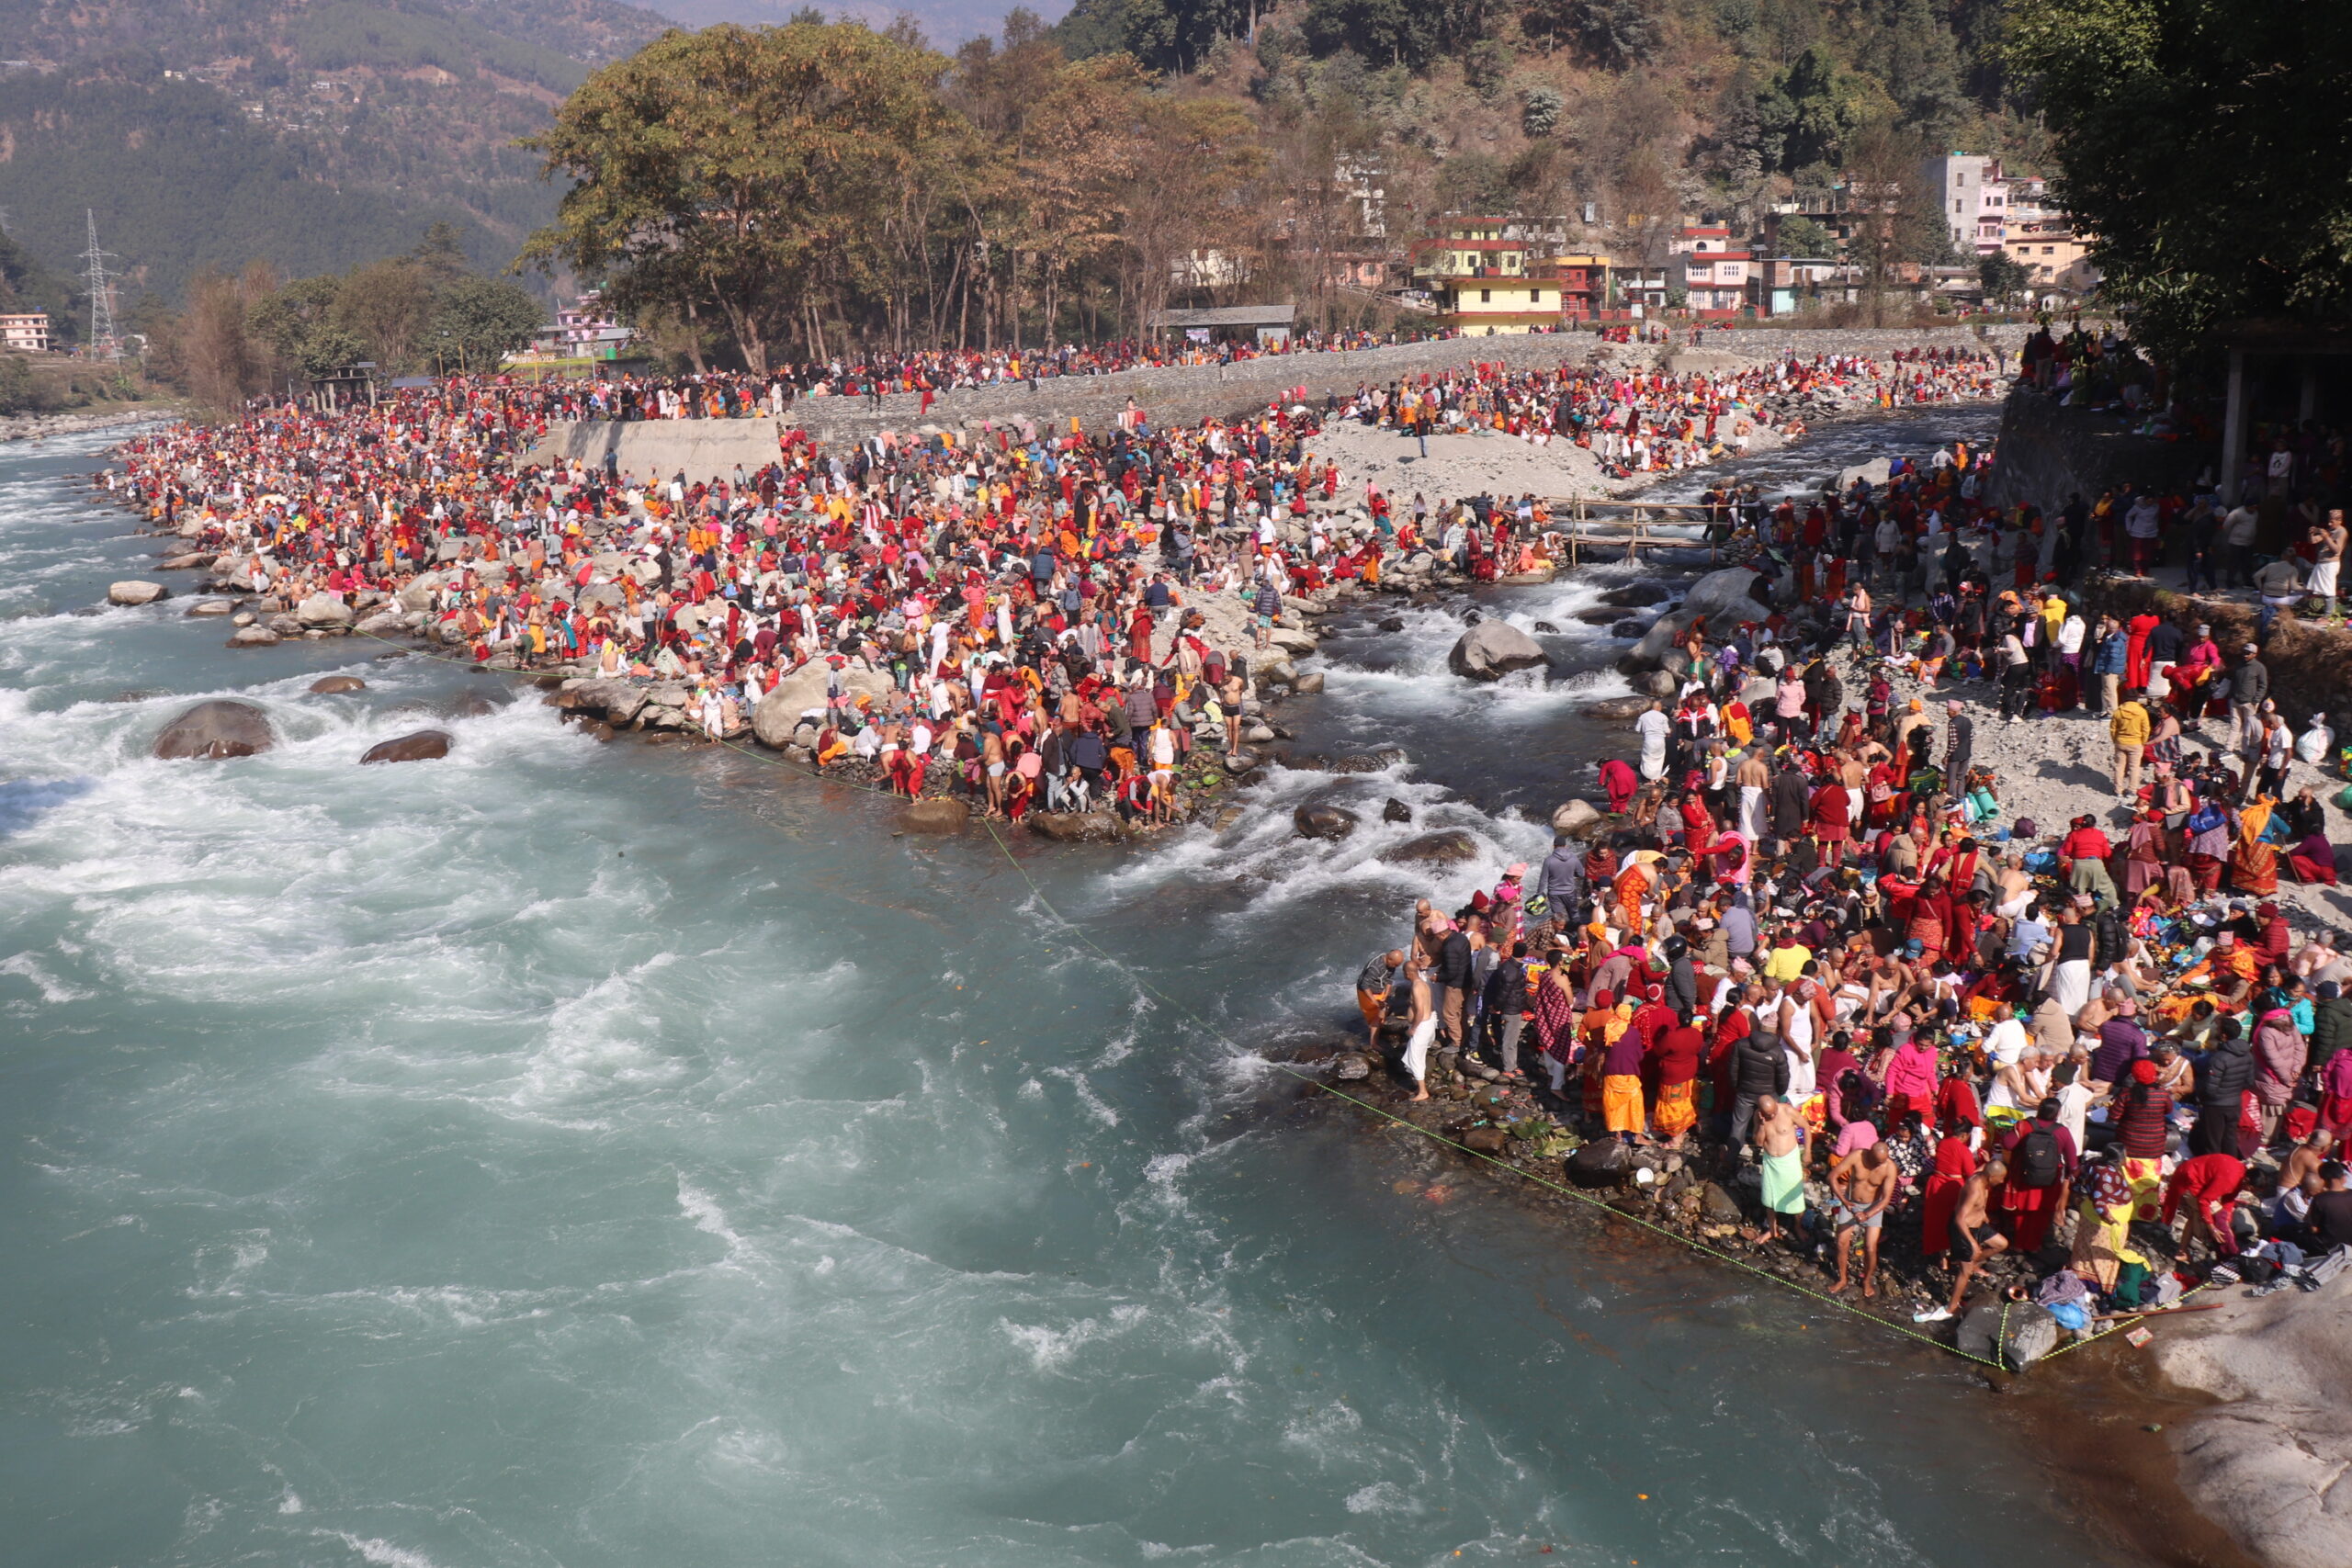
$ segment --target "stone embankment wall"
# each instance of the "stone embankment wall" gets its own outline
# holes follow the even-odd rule
[[[1600,351],[1619,363],[1655,365],[1664,351],[1658,345],[1602,344],[1593,333],[1572,333],[1433,341],[1339,353],[1283,355],[1224,366],[1174,367],[1044,379],[1034,392],[1027,383],[948,391],[924,413],[919,394],[895,394],[879,401],[852,398],[802,400],[782,423],[833,443],[860,440],[881,432],[969,431],[990,425],[1066,431],[1073,418],[1090,432],[1114,423],[1131,400],[1160,426],[1248,415],[1297,387],[1315,399],[1402,377],[1487,362],[1523,370],[1580,361]],[[778,450],[778,422],[756,420],[561,423],[554,426],[531,455],[539,461],[570,457],[598,465],[611,450],[625,471],[706,479],[762,466]],[[1886,354],[1901,348],[1998,346],[2014,353],[2024,329],[1994,326],[1983,338],[1968,328],[1758,330],[1709,333],[1705,350],[1673,353],[1679,369],[1723,369],[1782,355]]]
[[[2065,505],[2072,493],[2094,502],[2102,491],[2128,480],[2140,486],[2172,489],[2188,486],[2212,460],[2213,449],[2206,444],[2131,434],[2116,415],[2062,406],[2044,395],[2023,390],[2012,393],[2004,410],[1989,499],[2005,508],[2031,503],[2050,513]]]

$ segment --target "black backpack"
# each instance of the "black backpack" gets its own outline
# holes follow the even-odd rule
[[[2053,1129],[2037,1120],[2028,1123],[2028,1130],[2012,1153],[2013,1179],[2019,1186],[2030,1189],[2047,1189],[2057,1185],[2063,1170],[2062,1156]]]

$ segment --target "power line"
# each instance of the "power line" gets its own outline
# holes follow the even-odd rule
[[[123,275],[106,266],[106,262],[122,258],[100,249],[93,210],[85,209],[88,247],[78,259],[85,263],[85,276],[91,301],[90,347],[93,355],[102,355],[111,361],[120,361],[122,352],[115,316],[111,285]]]

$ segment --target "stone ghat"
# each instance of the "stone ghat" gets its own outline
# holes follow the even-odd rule
[[[826,444],[854,442],[883,432],[969,431],[989,423],[1067,433],[1073,419],[1090,432],[1113,424],[1133,400],[1159,427],[1246,416],[1297,387],[1314,400],[1395,378],[1484,363],[1529,369],[1581,362],[1600,353],[1617,364],[1653,366],[1668,351],[1668,345],[1604,343],[1592,333],[1570,333],[1442,340],[1336,353],[1286,355],[1222,366],[1148,367],[1101,375],[1048,378],[1043,381],[947,391],[923,412],[919,394],[800,400],[782,420],[558,422],[530,453],[530,461],[574,458],[597,466],[611,452],[622,469],[640,475],[684,473],[689,481],[729,476],[739,463],[748,473],[775,457],[783,429],[802,428]],[[2025,334],[2022,327],[1993,327],[1981,338],[1970,328],[1761,330],[1710,333],[1701,354],[1673,350],[1677,368],[1722,369],[1787,355],[1844,354],[1883,356],[1903,349],[1999,347],[2012,352]]]

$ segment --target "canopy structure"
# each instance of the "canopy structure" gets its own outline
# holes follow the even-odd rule
[[[1154,332],[1182,332],[1200,342],[1220,334],[1236,334],[1253,332],[1260,341],[1285,339],[1291,334],[1296,309],[1293,304],[1261,304],[1194,310],[1168,310],[1152,316],[1149,324]]]

